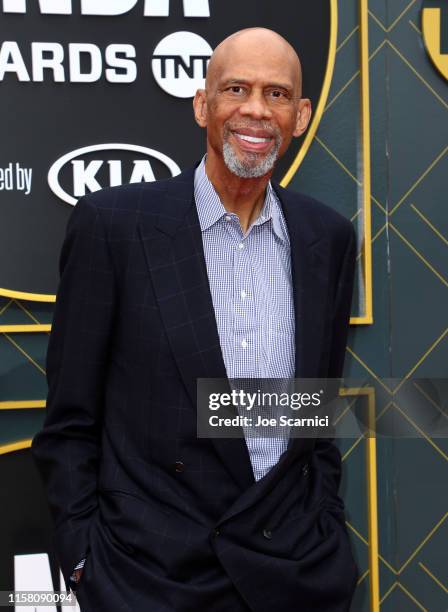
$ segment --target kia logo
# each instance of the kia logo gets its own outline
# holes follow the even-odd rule
[[[51,167],[48,174],[48,184],[55,195],[68,204],[75,205],[78,199],[87,193],[97,191],[105,187],[119,185],[126,183],[150,182],[156,180],[154,165],[162,166],[168,171],[170,176],[175,176],[181,172],[179,166],[166,155],[153,149],[137,145],[114,143],[88,146],[73,151],[59,158]],[[137,153],[139,158],[133,160],[126,165],[119,155],[105,159],[92,159],[91,153],[105,151],[109,152],[118,151]],[[61,186],[61,175],[65,170],[72,178],[73,190],[71,194]],[[90,156],[87,161],[86,156]]]

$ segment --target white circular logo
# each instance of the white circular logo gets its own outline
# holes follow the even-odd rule
[[[155,48],[152,61],[152,69],[155,80],[164,91],[173,96],[181,98],[193,97],[197,89],[205,87],[205,79],[208,62],[213,50],[206,40],[194,33],[186,31],[180,31],[171,34],[162,39]]]
[[[178,165],[166,155],[153,149],[138,145],[119,143],[109,143],[83,147],[65,154],[53,163],[48,174],[48,182],[51,189],[56,196],[69,204],[74,206],[79,198],[87,193],[96,191],[105,187],[127,183],[150,182],[156,179],[151,163],[151,159],[155,159],[162,163],[173,177],[178,175],[181,171]],[[106,154],[98,155],[97,159],[86,160],[82,158],[89,154],[102,152],[110,153],[118,151],[134,152],[147,157],[147,159],[134,160],[131,173],[127,176],[124,175],[120,158],[115,155],[111,160]],[[69,193],[60,185],[60,172],[66,166],[71,167],[73,193]],[[103,167],[109,168],[108,181],[100,184],[98,174]]]

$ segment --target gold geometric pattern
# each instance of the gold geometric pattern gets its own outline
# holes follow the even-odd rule
[[[428,146],[419,168],[401,191],[383,199],[372,191],[374,222],[372,241],[376,282],[382,284],[387,278],[386,264],[381,268],[380,259],[388,244],[400,245],[402,261],[395,263],[393,249],[390,256],[393,276],[394,266],[402,271],[404,265],[410,270],[422,266],[419,277],[426,274],[435,280],[435,285],[428,284],[430,292],[439,283],[441,293],[437,293],[448,313],[448,261],[446,250],[448,243],[447,225],[440,226],[441,211],[446,215],[445,200],[441,195],[437,201],[439,208],[428,207],[427,203],[434,200],[432,186],[438,179],[436,175],[442,165],[447,176],[448,142],[441,142],[428,131]],[[418,503],[416,499],[416,507],[400,511],[408,513],[414,511],[420,537],[399,563],[387,550],[378,552],[381,566],[381,606],[387,604],[387,609],[398,609],[396,597],[409,601],[409,610],[416,609],[434,611],[448,609],[448,601],[442,609],[437,602],[448,593],[447,580],[443,575],[448,564],[446,554],[443,568],[423,556],[429,544],[446,551],[446,542],[437,539],[448,518],[446,502],[438,517],[424,524],[419,520]],[[434,123],[434,136],[448,124],[448,91],[426,59],[423,47],[410,37],[421,37],[418,25],[419,3],[414,0],[400,7],[389,1],[389,8],[399,9],[388,24],[377,16],[383,6],[372,0],[369,3],[372,49],[369,56],[371,75],[384,67],[376,60],[390,54],[397,58],[399,69],[414,79],[413,86],[406,94],[413,96],[418,92],[430,98],[445,116],[444,123],[439,118],[439,130]],[[418,321],[419,339],[408,353],[409,363],[396,363],[397,377],[418,375],[430,363],[443,365],[448,356],[448,330],[446,317],[428,314],[427,326],[424,319]],[[389,369],[381,372],[370,357],[378,351],[375,330],[377,324],[381,330],[382,322],[376,307],[376,322],[370,330],[358,329],[352,331],[347,351],[349,372],[366,372],[378,380],[391,373]],[[340,145],[334,147],[331,128],[324,125],[317,135],[317,144],[334,163],[339,170],[359,187],[358,170],[339,155]],[[326,111],[333,109],[332,121],[339,110],[342,114],[348,97],[356,95],[359,70],[355,69],[341,81],[338,89],[331,93]],[[433,452],[435,468],[439,457],[442,462],[435,473],[439,473],[448,459],[447,449],[440,441],[432,439],[412,420],[409,424],[422,436],[418,444]],[[361,436],[343,449],[343,457],[348,479],[359,458],[354,452],[365,439]],[[348,522],[348,526],[355,540],[367,549],[370,544],[360,517]],[[338,45],[338,52],[347,49],[355,39],[359,29],[356,25],[348,29]],[[369,570],[365,568],[358,581],[361,586],[369,577]],[[353,604],[365,609],[366,598]],[[400,412],[400,407],[391,403],[386,408]],[[380,505],[380,527],[386,525]],[[440,480],[440,493],[445,489],[445,480]],[[389,359],[388,347],[384,346],[385,361]],[[388,478],[379,470],[379,479]],[[435,499],[427,501],[439,508]],[[425,578],[435,587],[431,591]],[[430,191],[432,198],[421,195]],[[418,473],[414,478],[417,485],[419,478]],[[374,286],[374,294],[380,290]],[[375,180],[375,165],[372,171]],[[400,513],[395,520],[400,521]],[[355,514],[353,505],[351,515]]]

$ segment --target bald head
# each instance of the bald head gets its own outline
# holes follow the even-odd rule
[[[215,49],[211,57],[208,67],[206,79],[206,89],[208,93],[212,94],[222,76],[225,71],[235,65],[240,58],[244,55],[245,61],[249,66],[252,58],[260,59],[260,55],[268,53],[270,57],[275,57],[289,75],[294,85],[296,95],[300,96],[302,87],[302,73],[300,60],[296,52],[289,42],[277,33],[266,28],[254,27],[237,31],[222,41]]]

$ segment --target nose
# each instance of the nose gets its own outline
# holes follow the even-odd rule
[[[244,116],[249,116],[259,120],[260,119],[270,119],[272,115],[271,110],[268,105],[264,95],[262,91],[253,90],[245,101],[246,102],[242,103],[239,109],[240,114]]]

